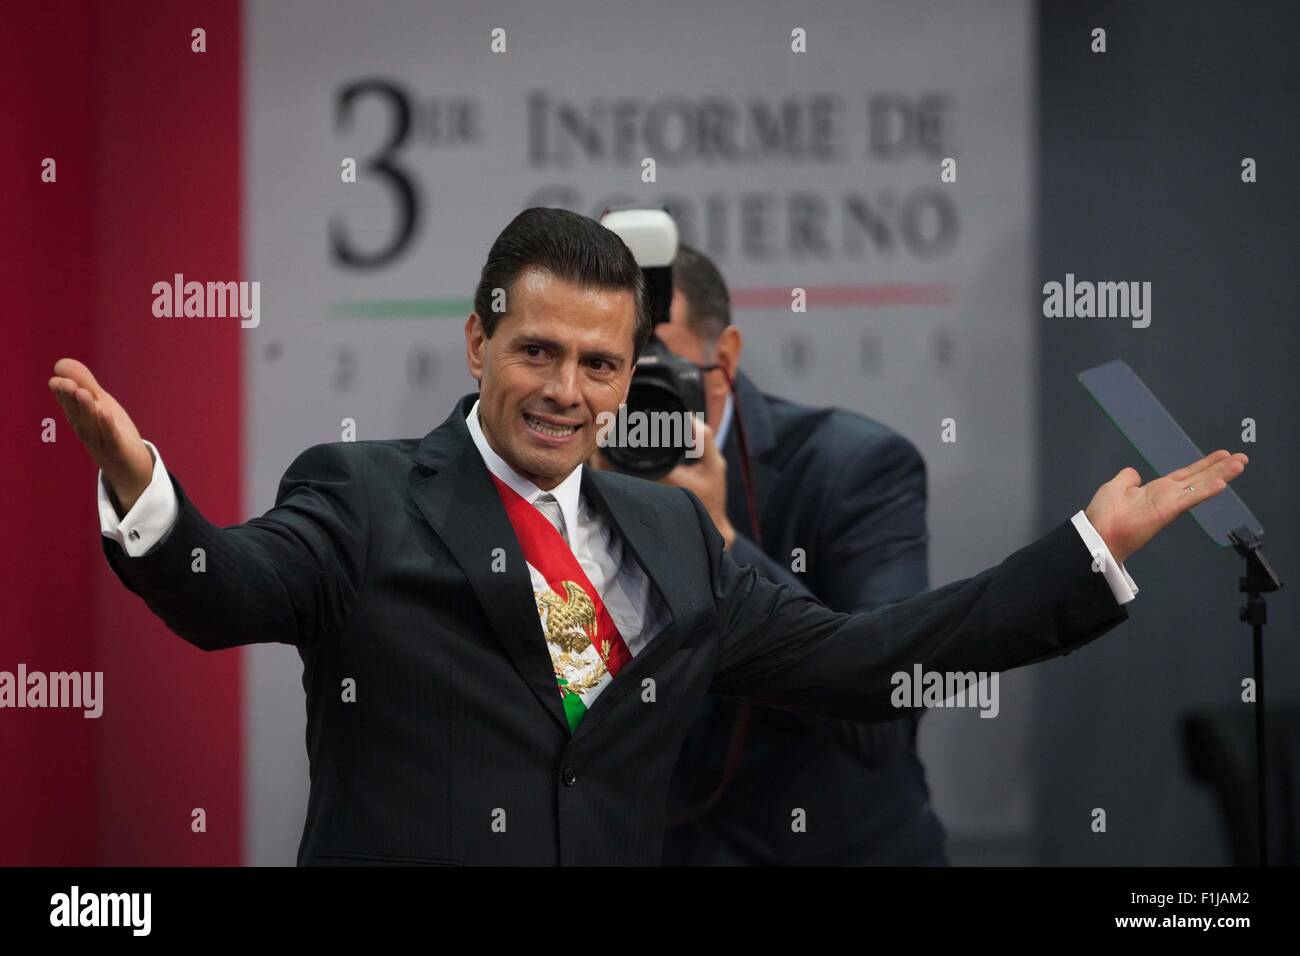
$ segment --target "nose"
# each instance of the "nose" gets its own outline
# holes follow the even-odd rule
[[[554,367],[554,372],[548,379],[543,390],[543,397],[559,410],[576,407],[580,402],[580,370],[576,359],[570,359],[557,363]]]

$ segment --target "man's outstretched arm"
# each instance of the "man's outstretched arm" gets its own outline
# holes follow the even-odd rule
[[[202,649],[210,650],[250,643],[275,642],[303,645],[344,626],[365,574],[369,525],[363,482],[354,472],[360,460],[334,445],[316,445],[298,456],[281,481],[275,509],[244,524],[222,529],[208,521],[150,451],[126,413],[80,362],[62,359],[49,383],[78,435],[101,470],[101,519],[107,531],[111,522],[103,498],[130,529],[125,534],[145,528],[145,535],[132,540],[108,534],[102,541],[113,572],[176,633]],[[131,511],[149,508],[175,517],[135,522]]]
[[[722,645],[711,693],[835,717],[886,720],[899,716],[891,701],[891,676],[920,664],[924,671],[955,673],[1002,671],[1065,654],[1100,635],[1128,617],[1077,530],[1070,521],[983,573],[908,600],[859,615],[838,614],[761,579],[752,569],[740,569],[722,547],[722,542],[702,506],[695,504],[709,552]],[[1084,513],[1116,561],[1122,563],[1178,515],[1220,492],[1245,468],[1247,457],[1222,451],[1143,486],[1135,470],[1127,467],[1098,491]]]

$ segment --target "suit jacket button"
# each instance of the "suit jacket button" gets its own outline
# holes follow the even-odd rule
[[[562,781],[567,786],[574,786],[577,781],[577,776],[576,772],[572,766],[566,766],[562,772]]]

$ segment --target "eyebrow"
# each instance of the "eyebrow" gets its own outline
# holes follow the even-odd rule
[[[559,353],[567,350],[561,342],[538,335],[525,333],[520,335],[514,344],[518,347],[537,345]],[[579,353],[583,360],[599,359],[617,365],[625,364],[625,356],[603,350],[584,350]]]

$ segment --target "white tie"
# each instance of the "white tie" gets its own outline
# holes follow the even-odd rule
[[[566,525],[562,511],[557,500],[549,493],[543,493],[535,499],[534,505],[541,513],[545,515],[561,536],[568,543]]]

